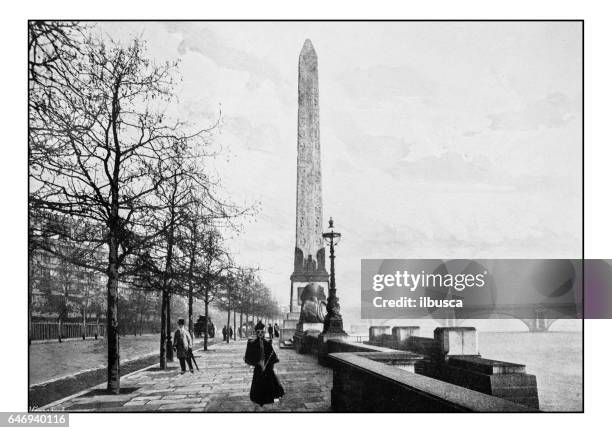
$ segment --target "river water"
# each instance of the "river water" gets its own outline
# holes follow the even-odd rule
[[[525,364],[527,373],[536,375],[537,379],[540,409],[544,411],[582,411],[582,388],[583,384],[582,367],[582,334],[578,332],[558,332],[550,331],[541,333],[519,332],[479,332],[479,349],[482,357],[517,363]]]

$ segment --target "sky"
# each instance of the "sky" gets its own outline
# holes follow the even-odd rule
[[[282,305],[288,305],[295,239],[298,56],[305,39],[310,38],[318,55],[323,204],[324,222],[331,216],[342,235],[336,261],[338,295],[345,316],[358,317],[360,301],[360,260],[367,258],[466,258],[581,258],[582,112],[581,26],[572,22],[405,22],[363,23],[196,22],[112,23],[98,23],[97,30],[123,42],[137,35],[147,41],[149,56],[159,62],[179,59],[182,81],[176,89],[180,117],[196,125],[211,125],[221,111],[221,123],[213,139],[224,151],[206,168],[221,180],[221,193],[239,204],[258,204],[259,215],[245,222],[241,234],[228,242],[239,264],[261,268],[260,275]]]

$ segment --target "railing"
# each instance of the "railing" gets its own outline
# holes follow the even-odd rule
[[[61,327],[61,338],[82,338],[83,334],[87,338],[92,338],[96,336],[101,337],[105,336],[106,330],[104,323],[89,323],[83,326],[83,324],[71,323],[63,323],[59,327],[57,323],[49,322],[33,322],[31,325],[30,340],[58,340],[60,329]]]

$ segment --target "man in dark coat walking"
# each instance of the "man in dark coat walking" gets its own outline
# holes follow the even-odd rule
[[[250,390],[250,399],[254,402],[262,406],[265,404],[273,403],[275,399],[282,397],[284,394],[284,390],[274,372],[273,365],[279,361],[271,342],[265,339],[265,327],[263,323],[259,323],[255,326],[256,338],[248,341],[244,359],[247,364],[255,367]]]
[[[188,365],[191,373],[194,373],[191,358],[192,355],[191,350],[193,345],[191,336],[185,328],[185,323],[184,319],[179,319],[177,323],[179,327],[174,334],[174,338],[173,347],[177,354],[181,368],[181,374],[186,373],[186,368],[185,361]]]

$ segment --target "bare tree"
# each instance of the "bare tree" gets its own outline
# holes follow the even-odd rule
[[[226,251],[222,242],[222,236],[218,229],[210,228],[199,236],[198,241],[204,251],[204,255],[200,259],[196,261],[194,272],[194,279],[197,285],[200,289],[198,295],[203,299],[205,307],[205,316],[209,317],[209,306],[220,292],[220,284],[224,273],[233,268],[230,256]],[[206,321],[204,332],[204,350],[208,350],[208,321]]]
[[[203,298],[205,306],[205,316],[209,317],[208,306],[215,298],[219,280],[224,273],[232,268],[232,260],[223,243],[222,228],[232,231],[239,231],[236,222],[237,218],[254,212],[254,208],[240,208],[221,201],[212,195],[210,188],[200,189],[192,197],[187,207],[183,209],[182,222],[179,228],[177,241],[183,254],[183,260],[180,265],[183,284],[187,286],[189,331],[193,333],[194,326],[193,319],[193,304],[195,298]],[[208,320],[206,320],[204,336],[204,349],[208,348]]]
[[[53,80],[41,84],[43,97],[40,106],[30,108],[30,204],[34,208],[85,219],[98,229],[70,233],[71,239],[105,244],[108,252],[106,267],[107,283],[107,333],[108,355],[107,389],[118,394],[120,388],[118,323],[117,308],[119,280],[127,258],[140,247],[138,243],[159,235],[149,232],[150,222],[161,205],[156,194],[159,188],[177,176],[172,170],[173,148],[204,146],[207,129],[188,132],[185,124],[169,118],[164,111],[173,98],[173,85],[176,79],[176,64],[156,64],[147,58],[142,42],[135,40],[128,46],[87,38],[71,51],[70,62],[57,62],[52,70]]]
[[[221,311],[227,311],[226,322],[227,336],[226,342],[229,343],[231,335],[230,331],[231,311],[236,308],[236,294],[239,284],[239,272],[235,272],[233,270],[227,272],[218,278],[218,294],[215,305]],[[235,324],[234,326],[233,332],[236,333]]]
[[[238,328],[240,337],[243,337],[242,333],[244,317],[245,312],[247,312],[249,291],[256,277],[256,269],[241,267],[236,273],[237,277],[237,284],[234,293],[233,301],[234,305],[234,328],[236,328],[236,319],[235,315],[237,309],[240,313]]]
[[[177,245],[177,232],[183,223],[184,209],[188,206],[192,196],[192,189],[199,187],[205,187],[206,182],[205,178],[199,171],[199,167],[193,163],[190,155],[186,154],[184,149],[177,147],[174,151],[173,162],[170,169],[173,174],[172,179],[158,189],[157,193],[161,205],[156,219],[161,226],[156,228],[161,235],[157,244],[161,249],[159,258],[163,263],[160,267],[159,287],[162,295],[160,334],[160,368],[165,369],[167,361],[173,361],[171,318],[171,297],[173,292],[181,290],[177,287],[180,282],[177,276],[177,256],[180,252]]]

